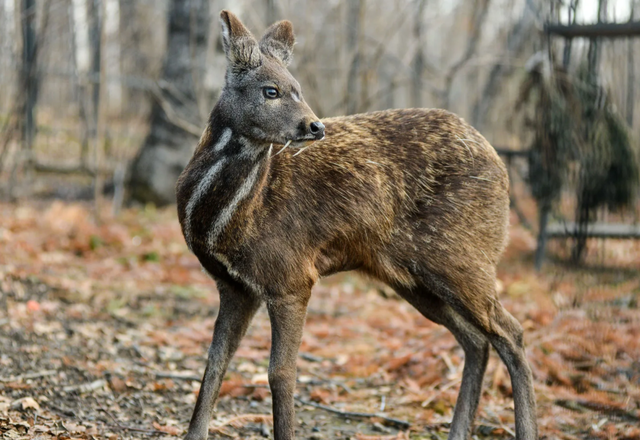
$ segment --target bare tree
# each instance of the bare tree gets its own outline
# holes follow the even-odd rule
[[[27,161],[32,161],[32,150],[36,127],[35,115],[34,110],[37,101],[38,89],[37,62],[36,53],[37,49],[36,32],[36,7],[35,0],[23,0],[22,4],[23,8],[23,82],[23,91],[25,99],[24,108],[23,137],[23,151],[27,157]]]
[[[426,4],[426,0],[416,0],[416,8],[414,20],[414,38],[419,42],[416,48],[416,53],[413,62],[411,89],[411,103],[412,107],[422,107],[422,100],[424,65],[424,58],[422,41],[423,39],[423,17]]]
[[[280,9],[278,4],[278,0],[266,0],[266,26],[268,26],[280,19]]]
[[[629,126],[632,127],[634,122],[634,107],[636,91],[635,90],[636,83],[635,68],[635,50],[636,44],[633,38],[629,38],[627,42],[628,46],[627,57],[627,85],[628,89],[626,101],[626,119]],[[630,0],[630,14],[629,21],[632,22],[640,9],[640,0]]]
[[[487,13],[489,8],[490,0],[479,0],[474,3],[475,5],[473,13],[473,17],[466,48],[461,58],[450,67],[445,77],[445,87],[443,93],[442,108],[450,108],[451,91],[452,85],[456,75],[465,64],[475,55],[479,43],[482,26],[487,17]]]
[[[14,196],[13,191],[18,177],[18,173],[21,168],[27,173],[31,172],[34,162],[33,145],[37,131],[35,110],[38,98],[39,83],[38,68],[39,49],[42,44],[42,38],[47,27],[49,16],[50,0],[45,2],[42,11],[42,18],[39,31],[37,33],[36,18],[37,6],[35,0],[22,0],[22,72],[19,89],[20,90],[17,107],[21,109],[22,117],[19,121],[22,137],[22,144],[14,163],[11,171],[9,187],[9,193]]]
[[[348,54],[351,58],[350,67],[348,74],[346,89],[347,115],[359,112],[359,96],[358,89],[361,65],[361,22],[363,17],[365,0],[347,0],[347,39],[346,46],[348,50]]]
[[[155,100],[151,111],[149,132],[140,151],[129,169],[128,189],[130,198],[143,202],[151,202],[161,205],[175,201],[175,182],[189,159],[197,141],[201,119],[197,103],[196,88],[193,78],[193,63],[191,53],[196,57],[204,56],[206,48],[208,25],[208,0],[172,0],[168,12],[168,38],[161,79],[154,93]],[[183,50],[191,44],[195,45],[192,51]]]
[[[99,170],[101,163],[101,142],[99,133],[101,88],[103,81],[102,68],[103,70],[102,59],[103,0],[88,0],[89,26],[89,36],[91,56],[91,117],[89,127],[89,136],[93,143],[92,166],[95,172],[94,181],[94,188],[96,199],[98,199],[101,193],[101,182]]]
[[[511,72],[513,66],[499,61],[491,70],[487,81],[481,95],[473,106],[472,115],[473,125],[479,128],[482,127],[489,112],[490,107],[497,95],[500,88],[501,80]],[[536,30],[536,16],[532,10],[533,6],[529,6],[529,2],[533,3],[533,0],[529,0],[522,16],[513,26],[507,38],[508,42],[504,57],[514,57],[523,53],[533,39],[532,36]]]

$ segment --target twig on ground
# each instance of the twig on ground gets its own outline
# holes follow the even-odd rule
[[[230,426],[237,429],[244,427],[248,423],[260,423],[264,426],[266,424],[273,424],[273,416],[266,414],[244,414],[233,417],[217,426],[209,427],[209,433],[226,435],[233,438],[233,434],[229,432],[226,428]]]
[[[462,381],[461,376],[443,385],[442,382],[438,382],[431,387],[430,386],[430,391],[437,391],[424,401],[421,404],[422,407],[425,408],[433,401],[438,397],[442,395],[443,392],[454,386]],[[436,390],[437,386],[441,387]]]
[[[564,408],[578,412],[592,411],[607,415],[607,416],[621,420],[637,422],[640,421],[640,417],[621,408],[597,402],[593,402],[585,400],[578,400],[558,399],[554,401],[555,404]]]
[[[107,385],[107,381],[103,379],[100,379],[93,382],[67,386],[61,389],[65,392],[69,392],[76,391],[80,393],[84,393],[94,391],[98,389]]]
[[[345,417],[358,418],[379,418],[399,428],[408,428],[412,425],[408,422],[403,420],[393,418],[377,413],[368,413],[344,411],[328,406],[309,401],[304,400],[298,397],[294,398],[302,404],[325,410],[326,411]]]
[[[154,373],[156,378],[167,378],[180,380],[184,380],[197,381],[199,382],[203,379],[199,376],[186,374],[175,373],[161,372],[156,372]]]
[[[46,402],[45,404],[48,410],[57,414],[60,416],[76,419],[76,413],[72,410],[67,408],[63,408],[55,405],[50,402]],[[42,415],[39,416],[42,417]]]
[[[102,405],[98,399],[94,396],[94,398],[100,410],[107,414],[116,424],[119,428],[124,429],[114,415],[105,408]]]
[[[314,385],[333,384],[344,389],[347,393],[351,393],[353,391],[347,385],[335,380],[321,378],[317,380],[305,381],[296,380],[298,385]],[[188,380],[200,382],[202,380],[200,376],[180,374],[181,373],[156,372],[154,374],[156,378],[169,378],[179,380]],[[269,384],[244,384],[243,387],[248,388],[264,388],[269,389]]]
[[[299,357],[307,361],[312,362],[321,362],[326,359],[322,357],[314,355],[309,353],[303,352],[299,352]]]
[[[17,376],[9,377],[0,377],[0,382],[12,382],[26,380],[39,378],[43,377],[50,376],[57,374],[59,372],[56,370],[44,370],[42,371],[33,373],[29,373]]]
[[[153,429],[149,429],[141,428],[126,426],[118,424],[119,425],[112,425],[108,424],[104,426],[106,426],[113,429],[117,429],[125,431],[136,432],[146,433],[152,435],[168,435],[168,433],[161,431]]]
[[[483,425],[495,429],[502,429],[510,435],[514,437],[516,436],[515,432],[505,425],[500,418],[498,414],[497,414],[489,408],[485,408],[485,411],[497,422],[493,423],[486,421],[482,420],[481,425]]]

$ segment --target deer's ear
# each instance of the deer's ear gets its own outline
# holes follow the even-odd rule
[[[220,20],[222,28],[222,37],[224,50],[230,66],[235,70],[247,70],[259,67],[261,64],[261,56],[258,44],[251,33],[233,13],[223,10],[220,14]]]
[[[292,53],[295,42],[295,39],[292,22],[285,20],[274,23],[268,28],[259,43],[261,51],[265,54],[269,55],[278,59],[285,65],[289,64],[292,58]]]

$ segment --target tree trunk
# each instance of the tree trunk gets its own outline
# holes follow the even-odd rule
[[[105,84],[107,101],[105,107],[108,113],[117,114],[121,114],[122,102],[121,69],[121,48],[119,36],[120,22],[120,17],[119,0],[106,0],[104,6],[104,60]]]
[[[346,94],[347,114],[353,114],[359,112],[359,88],[358,79],[360,75],[361,53],[360,41],[361,37],[361,20],[364,9],[364,0],[348,0],[347,5],[347,45],[348,53],[351,58],[350,68],[348,73]]]
[[[424,72],[423,37],[423,15],[426,4],[426,0],[416,0],[416,6],[414,26],[414,37],[418,42],[415,56],[413,62],[413,69],[411,75],[411,95],[410,97],[411,107],[418,108],[422,106],[422,91],[423,87],[422,80]]]
[[[279,20],[280,14],[278,0],[266,0],[266,27],[267,27]]]
[[[35,109],[37,101],[38,89],[37,60],[38,42],[36,36],[36,7],[35,0],[22,0],[21,8],[22,34],[22,74],[20,85],[20,100],[22,117],[19,124],[21,131],[21,147],[17,154],[12,167],[9,179],[8,191],[11,197],[15,197],[14,190],[18,182],[19,170],[23,169],[28,179],[34,160],[33,144],[36,133],[36,120]]]
[[[37,102],[38,86],[38,81],[36,63],[36,52],[37,48],[36,35],[36,9],[35,0],[23,0],[23,57],[24,91],[25,100],[24,113],[23,138],[23,149],[28,163],[32,162],[32,148],[36,130],[36,123],[34,110]]]
[[[628,89],[626,105],[626,116],[627,122],[630,128],[633,128],[634,122],[635,87],[636,80],[635,69],[635,40],[630,37],[627,42],[628,46],[627,71],[627,85]],[[629,22],[634,20],[638,11],[640,8],[640,1],[636,0],[631,0],[630,4],[631,9]]]
[[[89,137],[92,141],[93,145],[93,151],[92,166],[97,172],[98,164],[98,124],[100,108],[100,91],[102,79],[101,71],[102,49],[101,41],[102,39],[102,0],[89,0],[88,4],[89,38],[91,61],[90,75],[91,79],[91,117],[89,125]]]
[[[196,19],[208,6],[208,0],[171,0],[168,15],[168,30],[167,49],[164,60],[162,76],[157,88],[150,118],[150,130],[138,155],[129,169],[128,188],[130,198],[144,203],[150,202],[162,205],[175,202],[175,182],[190,158],[197,142],[197,127],[202,123],[198,108],[192,71],[193,63],[190,54],[199,57],[205,56],[208,26],[201,23],[207,20]],[[190,51],[190,43],[196,46]]]
[[[74,54],[73,61],[78,82],[77,85],[77,94],[80,124],[80,135],[81,151],[80,158],[81,166],[88,169],[89,167],[89,141],[91,132],[91,128],[88,93],[90,72],[91,68],[91,52],[90,47],[88,5],[87,2],[92,0],[70,0],[71,14],[73,23],[72,27],[73,41],[72,40]]]
[[[450,67],[445,79],[445,86],[441,106],[443,108],[451,110],[451,98],[453,82],[456,75],[475,54],[477,50],[482,28],[487,16],[490,0],[481,0],[475,2],[472,21],[466,48],[464,53],[458,61]]]

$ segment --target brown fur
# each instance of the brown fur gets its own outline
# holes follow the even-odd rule
[[[317,120],[300,95],[299,86],[286,69],[294,39],[290,22],[274,24],[258,44],[235,16],[223,10],[222,17],[228,59],[227,88],[214,110],[191,162],[183,172],[177,185],[178,213],[188,243],[208,273],[216,280],[221,296],[221,305],[202,388],[186,438],[204,440],[224,371],[260,302],[265,302],[271,319],[273,344],[268,377],[272,390],[276,440],[294,438],[293,394],[295,389],[295,362],[311,288],[320,276],[353,269],[385,282],[429,318],[448,327],[464,348],[466,356],[463,380],[449,438],[467,439],[477,406],[490,343],[495,347],[509,368],[513,383],[517,438],[531,439],[537,436],[531,374],[524,355],[521,327],[498,302],[495,290],[496,266],[506,242],[509,200],[507,171],[493,148],[477,131],[449,111],[429,109],[392,110],[323,120],[327,138],[309,146],[309,124]],[[283,94],[276,103],[246,91],[274,82]],[[297,146],[308,146],[304,151],[289,149],[274,155],[289,140],[299,140]],[[246,99],[253,100],[250,117],[242,109]],[[260,65],[255,67],[255,48],[260,47]]]

